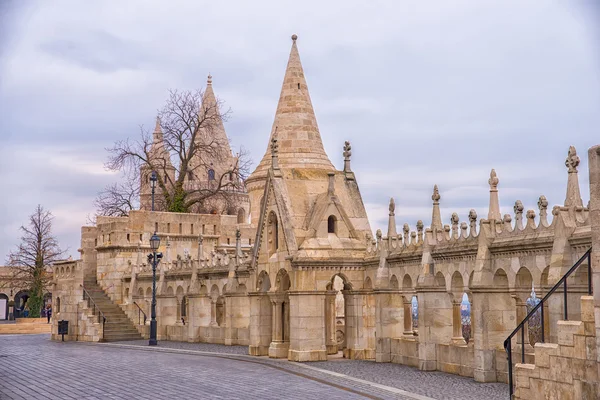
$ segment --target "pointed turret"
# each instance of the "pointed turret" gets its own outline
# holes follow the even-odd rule
[[[439,205],[440,196],[438,186],[434,185],[433,193],[432,195],[433,205],[432,218],[431,229],[440,231],[443,229],[441,219],[441,215]]]
[[[583,207],[583,202],[581,197],[578,179],[578,172],[577,168],[580,163],[580,159],[577,154],[574,146],[570,146],[565,164],[568,169],[568,174],[567,191],[564,206],[567,207]]]
[[[308,89],[297,46],[297,35],[292,35],[292,46],[284,77],[279,100],[266,152],[255,170],[246,181],[246,185],[250,194],[252,211],[251,212],[253,224],[258,222],[258,208],[266,180],[268,170],[271,168],[272,158],[270,145],[276,134],[278,145],[278,165],[282,170],[289,169],[309,169],[329,172],[335,170],[324,149]]]
[[[334,167],[325,152],[313,108],[299,55],[296,41],[298,36],[292,35],[292,46],[284,78],[277,109],[269,141],[270,143],[276,130],[279,144],[279,164],[281,168],[304,168],[321,169],[333,171]],[[248,181],[264,178],[269,167],[271,155],[268,147],[264,156],[256,169],[249,178]]]
[[[230,169],[234,161],[233,155],[230,147],[229,142],[221,116],[220,117],[219,105],[213,90],[212,81],[212,77],[209,73],[207,80],[207,84],[203,96],[199,112],[201,121],[204,120],[198,135],[195,141],[201,146],[210,146],[217,151],[208,152],[206,151],[198,151],[192,160],[190,169],[193,173],[194,180],[204,181],[208,179],[208,169],[213,169],[214,173],[215,179],[219,179],[222,174]],[[206,168],[198,168],[200,166]]]
[[[499,181],[495,169],[492,169],[490,175],[488,182],[490,186],[490,195],[488,215],[488,220],[495,220],[500,221],[502,218],[500,212],[498,193],[498,188],[497,188]]]

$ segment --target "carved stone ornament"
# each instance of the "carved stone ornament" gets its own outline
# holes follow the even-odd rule
[[[350,161],[351,154],[351,146],[349,141],[345,141],[344,147],[343,148],[343,152],[344,160],[346,161]]]
[[[438,187],[439,186],[435,185],[434,186],[432,197],[431,197],[434,202],[438,202],[440,199],[441,198],[439,192]]]
[[[492,169],[490,175],[488,182],[490,186],[490,189],[497,189],[497,186],[499,182],[499,180],[495,171],[495,169]]]
[[[477,219],[477,214],[475,210],[473,209],[471,209],[468,217],[471,224],[475,223]]]
[[[548,201],[544,195],[541,195],[539,198],[538,203],[538,207],[540,210],[540,211],[544,210],[545,211],[547,209],[548,205]]]
[[[513,209],[516,215],[517,214],[522,214],[524,210],[524,208],[523,203],[519,200],[517,200],[514,205]]]
[[[389,215],[391,216],[395,215],[395,202],[393,198],[390,198],[389,207]]]
[[[580,159],[577,154],[574,146],[570,146],[567,158],[565,162],[565,166],[568,168],[568,172],[571,173],[577,173],[577,167],[578,167],[580,163]]]

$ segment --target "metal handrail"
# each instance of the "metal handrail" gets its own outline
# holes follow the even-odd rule
[[[525,351],[524,328],[525,324],[539,309],[541,312],[541,343],[545,343],[544,330],[544,310],[543,306],[547,299],[562,285],[564,285],[564,320],[568,320],[568,311],[567,279],[584,261],[587,257],[588,265],[588,295],[592,295],[593,291],[592,283],[591,254],[592,249],[590,247],[584,254],[547,293],[536,306],[533,307],[522,321],[507,338],[504,342],[504,348],[507,353],[508,359],[508,367],[509,391],[511,400],[514,392],[513,388],[512,353],[512,339],[521,329],[521,362],[525,364]]]
[[[88,307],[90,307],[90,301],[93,306],[92,310],[94,316],[95,314],[96,316],[96,308],[98,311],[98,322],[102,321],[102,338],[104,338],[104,328],[107,320],[104,314],[96,304],[93,299],[89,292],[88,292],[83,284],[79,285],[81,286],[84,292],[83,297],[84,300],[87,300],[88,304]],[[86,298],[87,295],[87,299]]]
[[[140,323],[141,317],[140,313],[143,314],[144,318],[144,325],[146,325],[147,317],[146,313],[145,313],[139,305],[134,301],[133,304],[137,306],[138,310],[138,325],[142,324]]]

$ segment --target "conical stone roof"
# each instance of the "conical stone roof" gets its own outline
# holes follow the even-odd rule
[[[265,154],[255,170],[248,179],[248,182],[265,178],[267,170],[271,167],[271,159],[270,142],[275,135],[279,145],[278,159],[280,168],[301,168],[334,171],[335,169],[325,152],[315,116],[296,43],[297,35],[292,35],[293,42],[286,70],[276,113],[271,133]]]

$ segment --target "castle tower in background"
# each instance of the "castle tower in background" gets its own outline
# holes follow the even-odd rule
[[[247,192],[239,176],[230,172],[239,161],[238,155],[232,153],[228,138],[220,113],[218,101],[214,93],[212,83],[212,76],[208,75],[207,84],[200,107],[201,118],[206,121],[200,129],[196,138],[196,143],[200,149],[191,160],[187,175],[184,178],[184,189],[189,192],[195,191],[212,190],[218,188],[221,177],[227,182],[236,182],[236,188],[226,188],[219,193],[198,205],[194,212],[205,214],[218,214],[237,215],[239,223],[245,223],[250,210],[250,204]],[[169,153],[166,149],[159,119],[157,118],[150,155],[152,165],[159,171],[165,171],[173,182],[177,178],[177,172],[171,162]],[[145,165],[141,170],[140,209],[149,211],[151,207],[151,188],[149,183],[150,169]],[[156,201],[155,210],[162,210],[160,199],[161,192],[158,186],[155,197]]]

